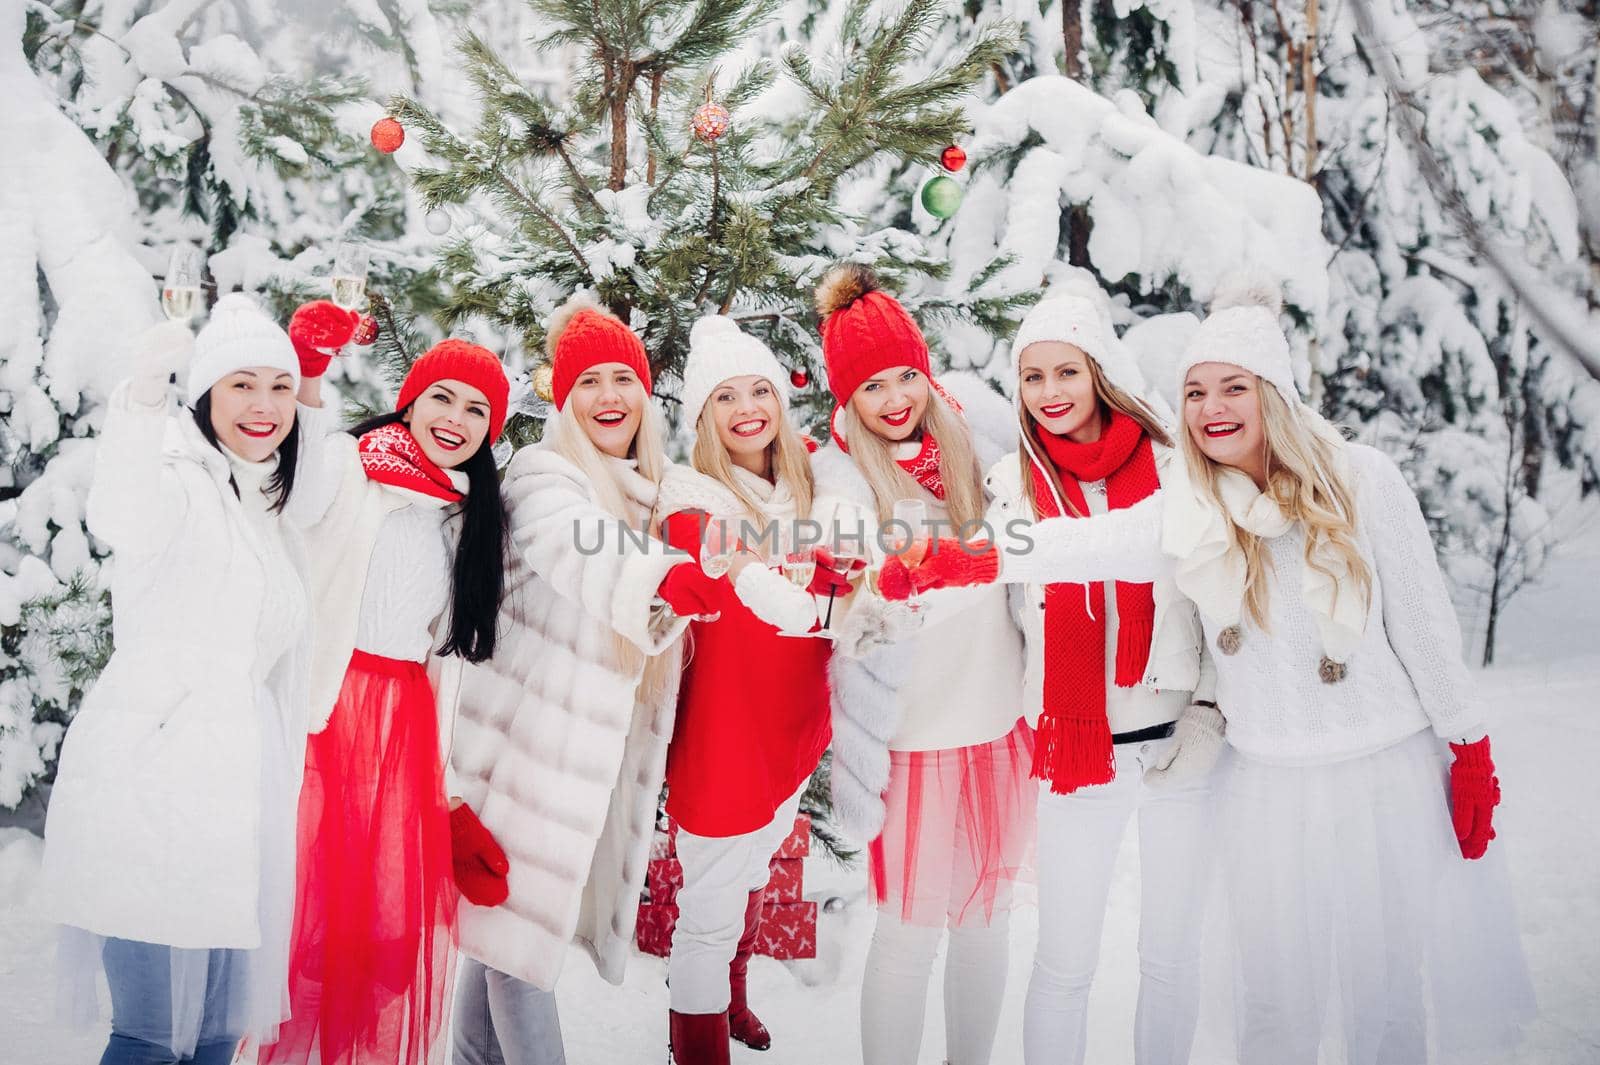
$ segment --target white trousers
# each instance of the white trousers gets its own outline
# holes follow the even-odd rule
[[[862,992],[861,1021],[864,1065],[915,1065],[920,1053],[929,980],[941,938],[949,935],[944,980],[946,1065],[986,1065],[990,1060],[1003,1002],[1009,958],[1009,911],[998,909],[988,925],[975,920],[959,927],[925,926],[902,922],[898,903],[880,909],[867,960]]]
[[[1113,782],[1058,796],[1042,783],[1038,811],[1038,853],[1039,939],[1024,1010],[1024,1048],[1026,1065],[1083,1065],[1086,1049],[1088,996],[1096,968],[1113,868],[1128,821],[1137,813],[1141,879],[1138,951],[1141,974],[1134,1033],[1135,1065],[1181,1065],[1188,1061],[1198,1013],[1200,937],[1212,851],[1210,781],[1171,790],[1146,788],[1142,774],[1173,742],[1167,739],[1115,747],[1116,775]]]
[[[753,832],[731,837],[701,837],[679,828],[675,847],[683,870],[683,885],[676,896],[679,909],[668,966],[670,1009],[683,1014],[715,1014],[727,1011],[730,1002],[729,969],[744,930],[749,893],[764,889],[770,878],[770,860],[779,846],[792,830],[805,784],[780,806],[767,826]]]

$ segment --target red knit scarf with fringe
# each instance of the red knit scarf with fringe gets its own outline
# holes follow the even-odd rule
[[[358,441],[358,454],[365,473],[373,481],[410,490],[451,503],[459,502],[465,496],[457,490],[446,472],[428,458],[408,428],[403,423],[389,423],[363,434]]]
[[[1105,665],[1105,585],[1100,582],[1083,584],[1048,584],[1045,597],[1043,705],[1036,736],[1032,777],[1050,782],[1052,792],[1065,795],[1085,786],[1109,783],[1115,776],[1114,754],[1106,704]],[[1108,509],[1127,508],[1158,490],[1159,482],[1151,443],[1136,420],[1115,411],[1096,442],[1082,445],[1043,430],[1039,434],[1050,461],[1055,465],[1066,499],[1083,515],[1090,513],[1079,482],[1105,481]],[[1154,622],[1153,585],[1119,582],[1115,584],[1118,625],[1114,679],[1118,687],[1132,687],[1141,680],[1148,662]],[[1044,473],[1034,464],[1031,470],[1040,519],[1060,515]]]

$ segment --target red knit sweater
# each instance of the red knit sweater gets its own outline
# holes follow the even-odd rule
[[[827,668],[832,645],[827,639],[786,637],[757,617],[737,598],[729,581],[719,583],[718,621],[691,623],[676,723],[667,762],[668,812],[685,830],[700,836],[725,837],[750,833],[768,824],[780,804],[795,792],[815,769],[831,738]],[[687,511],[667,517],[664,530],[669,543],[698,557],[701,548],[698,514]]]

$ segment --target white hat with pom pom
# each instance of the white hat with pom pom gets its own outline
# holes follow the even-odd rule
[[[1034,343],[1055,341],[1073,345],[1093,358],[1109,382],[1133,397],[1143,397],[1147,385],[1135,359],[1117,338],[1109,313],[1109,302],[1099,285],[1083,276],[1075,276],[1052,288],[1024,317],[1011,346],[1012,386],[1016,385],[1022,351]]]
[[[1292,412],[1301,405],[1287,339],[1279,323],[1281,299],[1276,283],[1262,279],[1241,276],[1226,279],[1218,288],[1210,313],[1199,326],[1176,364],[1176,384],[1180,397],[1191,368],[1202,363],[1213,362],[1240,366],[1274,385]]]
[[[722,383],[735,377],[756,376],[769,380],[786,407],[789,400],[789,376],[765,343],[742,330],[731,317],[715,314],[700,318],[691,329],[689,351],[684,364],[680,397],[685,420],[691,427],[695,424],[712,392]]]

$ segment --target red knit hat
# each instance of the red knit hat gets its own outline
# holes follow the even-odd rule
[[[490,444],[499,438],[507,416],[509,385],[500,359],[484,347],[460,339],[446,339],[437,344],[414,362],[402,384],[395,409],[401,412],[409,406],[431,385],[442,380],[455,380],[473,386],[484,394],[490,405],[489,426],[487,440]]]
[[[894,366],[911,366],[931,376],[928,346],[916,324],[898,301],[882,289],[873,271],[859,264],[842,264],[831,269],[823,278],[815,293],[829,387],[840,406],[846,405],[856,389],[874,375]]]
[[[639,377],[647,393],[652,391],[652,383],[649,362],[644,346],[636,334],[616,316],[600,308],[592,296],[583,293],[570,299],[553,313],[546,332],[546,349],[552,371],[552,399],[557,409],[563,408],[566,398],[579,377],[590,368],[605,363],[621,363],[632,368]]]

